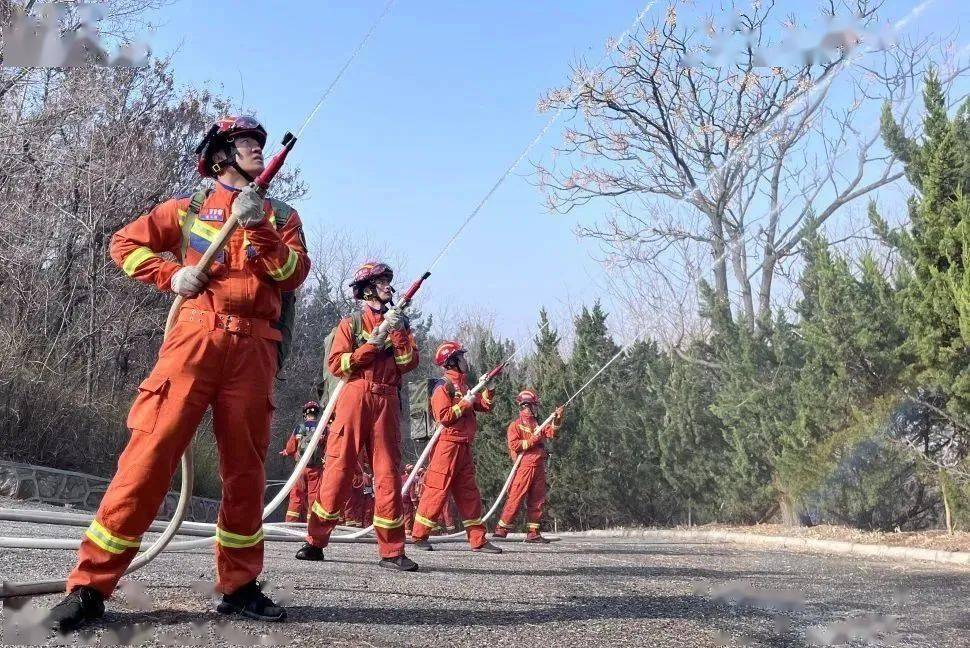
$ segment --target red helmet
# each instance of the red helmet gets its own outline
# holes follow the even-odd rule
[[[362,299],[365,285],[369,282],[382,276],[388,276],[389,280],[393,280],[393,271],[387,264],[377,261],[367,261],[358,268],[354,275],[354,278],[348,286],[352,288],[353,294],[356,299]]]
[[[308,401],[303,407],[303,412],[305,413],[310,410],[314,410],[319,411],[321,408],[320,403],[316,401]]]
[[[261,147],[265,146],[267,138],[267,130],[252,116],[225,116],[216,121],[196,149],[198,172],[204,177],[213,177],[222,169],[213,168],[212,155],[217,151],[231,144],[239,136],[250,136],[256,139]],[[234,163],[235,155],[229,155],[230,164]]]
[[[539,399],[536,393],[530,390],[522,390],[516,397],[515,402],[521,406],[526,404],[539,405]]]
[[[466,349],[457,341],[446,341],[437,348],[434,358],[434,363],[438,366],[444,366],[449,359],[455,355],[461,353],[465,353]]]

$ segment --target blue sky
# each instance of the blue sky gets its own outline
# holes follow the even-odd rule
[[[421,272],[493,183],[549,118],[535,110],[541,92],[564,83],[570,64],[581,58],[599,62],[607,39],[625,30],[643,6],[639,0],[594,0],[476,3],[399,0],[341,81],[289,159],[301,166],[311,195],[297,205],[308,229],[351,231],[384,246],[406,262],[397,284],[403,286]],[[202,3],[183,0],[161,9],[152,19],[159,27],[147,37],[157,55],[171,54],[179,83],[207,84],[255,111],[277,141],[283,131],[296,129],[385,4],[383,0],[254,3],[212,0]],[[608,208],[605,204],[577,215],[552,215],[544,208],[542,194],[525,176],[533,167],[527,162],[506,182],[437,267],[419,302],[425,310],[455,313],[465,309],[495,313],[495,332],[522,340],[535,322],[540,302],[560,318],[601,296],[602,269],[591,257],[592,247],[574,236],[576,222]],[[551,148],[560,140],[555,127],[529,158],[548,160]],[[933,10],[921,17],[921,32],[942,23],[942,13]],[[913,4],[893,2],[901,8],[893,17]],[[652,10],[660,15],[665,5],[660,3]]]

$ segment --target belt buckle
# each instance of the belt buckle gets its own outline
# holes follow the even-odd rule
[[[244,335],[251,335],[252,323],[248,318],[241,318],[228,314],[219,316],[221,326],[228,332]]]

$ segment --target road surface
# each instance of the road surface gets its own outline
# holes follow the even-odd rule
[[[208,551],[164,555],[132,578],[136,585],[108,603],[108,615],[94,627],[101,646],[127,639],[136,623],[134,642],[161,645],[281,644],[307,646],[479,646],[488,648],[558,646],[808,646],[813,645],[970,647],[970,569],[774,551],[711,543],[678,543],[568,537],[540,548],[507,541],[502,556],[478,555],[461,544],[444,545],[431,554],[412,552],[422,571],[408,575],[377,568],[375,545],[332,545],[324,563],[304,563],[291,558],[299,544],[269,544],[265,573],[271,592],[288,600],[289,621],[283,626],[236,620],[229,626],[211,608],[212,557]],[[63,576],[73,564],[73,551],[0,550],[0,572],[5,580],[18,581]],[[78,537],[84,529],[0,522],[0,536]],[[11,618],[28,618],[8,605],[4,610],[4,645],[17,640],[9,625]],[[51,605],[58,597],[35,598],[40,605]]]

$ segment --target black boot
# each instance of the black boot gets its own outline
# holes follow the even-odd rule
[[[404,555],[392,558],[385,558],[380,561],[379,566],[386,568],[410,572],[416,571],[420,568],[416,563]]]
[[[295,555],[296,558],[300,560],[315,561],[320,561],[324,560],[323,550],[309,543],[305,543]]]
[[[490,554],[502,554],[503,550],[490,542],[486,541],[482,546],[471,549],[475,552],[485,553]]]
[[[424,551],[432,551],[435,549],[427,539],[419,539],[421,540],[416,540],[412,543],[412,547],[419,550]]]
[[[87,586],[81,586],[76,588],[66,596],[63,600],[50,610],[45,620],[46,624],[62,633],[69,632],[81,626],[87,621],[102,617],[104,613],[104,597],[98,590]]]
[[[286,612],[284,608],[276,604],[263,593],[256,581],[252,581],[230,594],[224,594],[222,602],[217,606],[217,612],[224,614],[238,614],[256,620],[278,622],[286,619]]]

